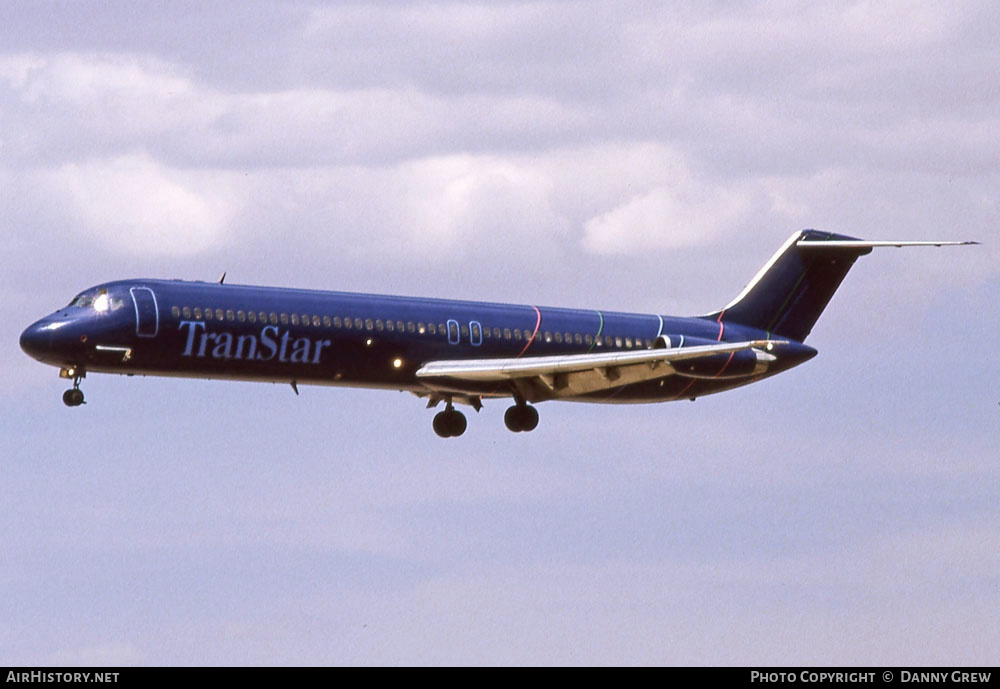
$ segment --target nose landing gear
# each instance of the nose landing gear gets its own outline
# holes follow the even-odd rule
[[[60,377],[72,377],[73,381],[73,388],[65,391],[62,398],[65,405],[69,407],[75,407],[84,404],[84,393],[79,388],[81,379],[85,374],[80,370],[72,369],[64,369],[60,371]]]
[[[84,394],[77,386],[72,389],[66,390],[63,395],[63,401],[66,406],[72,407],[81,406],[84,402]]]

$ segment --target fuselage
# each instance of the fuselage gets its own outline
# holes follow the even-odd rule
[[[139,279],[110,282],[85,290],[68,305],[27,328],[21,338],[21,347],[34,358],[74,374],[92,372],[354,386],[428,392],[428,382],[415,373],[427,361],[510,358],[641,350],[662,346],[679,347],[766,337],[763,331],[707,317],[683,318],[657,315],[491,303],[168,280]],[[627,385],[569,399],[596,402],[650,402],[701,396],[746,384],[786,369],[814,356],[815,350],[799,343],[788,343],[763,375],[737,366],[710,366],[705,370]],[[512,397],[511,388],[492,382],[435,380],[434,393],[486,397]]]

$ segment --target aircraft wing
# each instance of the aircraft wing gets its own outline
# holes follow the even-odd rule
[[[742,342],[670,348],[517,358],[447,360],[427,362],[416,373],[416,377],[427,380],[431,388],[433,379],[475,382],[512,382],[529,401],[569,397],[612,389],[629,384],[662,378],[676,373],[675,363],[713,357],[751,349],[762,362],[772,361],[776,358],[765,350],[786,342],[773,340],[754,340]]]

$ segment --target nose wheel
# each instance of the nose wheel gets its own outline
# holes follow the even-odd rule
[[[84,393],[79,389],[80,381],[80,377],[75,377],[73,388],[65,391],[62,398],[65,405],[69,407],[76,407],[84,404]]]
[[[445,410],[436,414],[433,420],[433,429],[437,435],[444,438],[461,436],[465,432],[467,425],[467,420],[463,414],[453,409],[450,402]]]
[[[539,419],[537,410],[532,406],[525,404],[517,404],[507,409],[504,416],[504,421],[507,428],[513,432],[528,432],[533,430],[537,427]]]

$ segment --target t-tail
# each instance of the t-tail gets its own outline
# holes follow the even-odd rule
[[[933,246],[977,244],[970,241],[867,241],[837,234],[809,229],[793,234],[732,303],[709,317],[756,328],[766,332],[768,337],[779,336],[804,341],[848,272],[858,258],[880,247]]]

